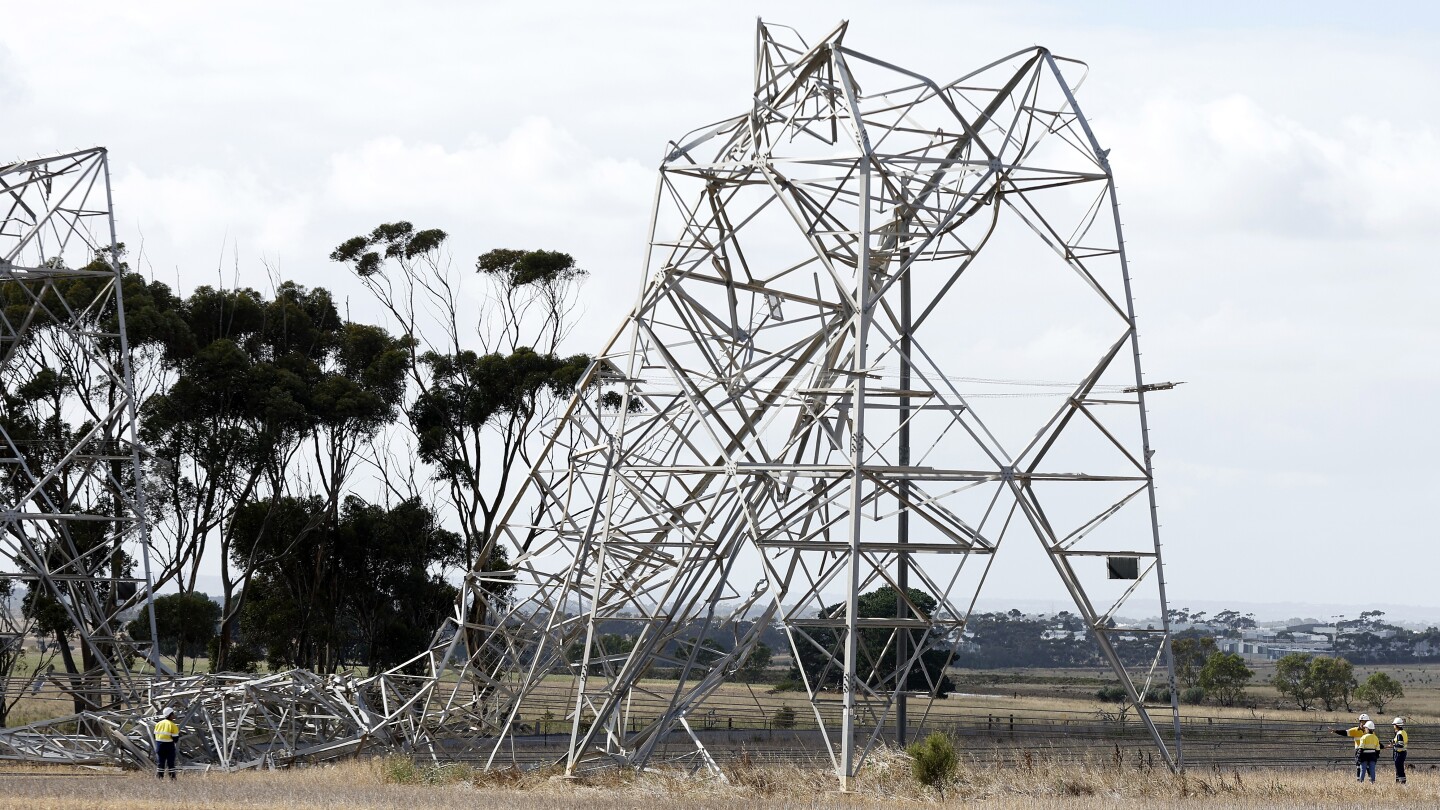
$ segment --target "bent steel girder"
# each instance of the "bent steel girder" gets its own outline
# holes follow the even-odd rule
[[[0,576],[28,582],[39,611],[50,611],[48,634],[68,627],[78,641],[78,656],[65,655],[67,669],[52,679],[88,712],[132,705],[140,697],[133,679],[136,659],[152,659],[152,646],[129,639],[121,616],[145,600],[149,590],[148,547],[136,425],[136,401],[125,322],[123,286],[112,215],[106,150],[98,148],[0,166],[0,411]]]
[[[438,676],[430,704],[467,715],[475,740],[489,739],[492,761],[516,732],[542,683],[568,683],[569,772],[593,762],[646,766],[670,734],[692,739],[694,761],[714,766],[687,718],[746,658],[769,622],[783,625],[841,783],[847,787],[870,750],[905,723],[906,699],[940,697],[943,662],[959,642],[997,551],[1013,533],[1035,537],[1167,762],[1179,763],[1179,736],[1135,319],[1111,167],[1072,94],[1081,65],[1039,48],[1018,52],[944,85],[846,47],[844,23],[811,46],[784,28],[759,25],[751,110],[670,143],[660,168],[644,288],[632,313],[589,370],[494,539],[514,547],[514,597],[490,606],[488,624],[464,626],[465,609],[430,655]],[[968,346],[953,339],[967,324],[946,310],[982,279],[1007,274],[1008,247],[985,250],[996,234],[1044,250],[1045,283],[1013,306],[1020,313],[1060,289],[1084,296],[1090,354],[1067,368],[1069,388],[1058,408],[1011,419],[1011,400],[980,404],[963,392]],[[1167,741],[1143,703],[1155,682],[1170,683],[1173,731]],[[1121,627],[1115,620],[1138,593],[1160,605],[1160,627]],[[1140,559],[1139,578],[1116,586],[1094,575],[1100,557]],[[642,628],[619,650],[604,626],[620,620]],[[878,615],[862,595],[890,587],[893,614]],[[467,600],[488,599],[484,573],[467,586]],[[464,651],[466,633],[486,640],[472,656]]]

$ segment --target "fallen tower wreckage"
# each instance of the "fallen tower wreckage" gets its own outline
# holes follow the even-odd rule
[[[671,143],[662,161],[644,288],[631,316],[590,368],[522,487],[497,538],[513,549],[510,572],[471,572],[455,617],[427,652],[404,668],[369,677],[310,675],[158,677],[114,706],[3,733],[0,757],[76,762],[135,762],[147,758],[149,720],[162,704],[181,710],[184,760],[235,769],[385,750],[505,766],[553,722],[567,741],[549,756],[572,772],[599,766],[649,767],[669,760],[716,769],[696,716],[753,651],[766,627],[782,627],[814,717],[812,739],[847,787],[870,752],[923,725],[1002,541],[1028,534],[1065,588],[1164,761],[1179,764],[1179,727],[1167,619],[1149,627],[1117,627],[1117,611],[1140,592],[1167,616],[1137,333],[1108,150],[1100,148],[1072,95],[1083,66],[1037,47],[1008,56],[944,86],[846,47],[843,24],[812,46],[781,26],[758,26],[754,94],[748,111]],[[1027,411],[1010,398],[985,408],[958,387],[997,382],[974,374],[970,345],[1013,372],[1069,381],[1061,395]],[[1024,368],[1020,341],[1082,311],[1090,318],[1068,335],[1062,364]],[[1026,298],[965,310],[964,290],[1031,272],[1061,271],[1021,289]],[[1143,696],[1168,685],[1173,731],[1153,723]],[[615,621],[636,628],[623,650],[605,639]],[[1028,247],[1039,249],[986,267],[980,258]]]
[[[421,736],[420,717],[413,712],[415,693],[402,698],[384,675],[362,679],[349,675],[320,676],[302,669],[265,676],[238,674],[173,676],[155,679],[144,703],[136,709],[90,711],[7,730],[0,737],[0,759],[85,765],[117,765],[144,766],[152,761],[150,728],[156,717],[155,705],[176,707],[176,720],[185,731],[178,744],[182,763],[232,770],[284,766],[357,754],[365,750],[402,750],[408,741]]]

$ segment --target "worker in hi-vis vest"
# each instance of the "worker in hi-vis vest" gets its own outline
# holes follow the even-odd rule
[[[1333,729],[1334,734],[1350,737],[1354,743],[1354,757],[1357,779],[1363,777],[1360,761],[1360,739],[1366,732],[1366,724],[1370,723],[1373,730],[1373,724],[1368,714],[1363,713],[1359,715],[1357,725],[1347,729]]]
[[[180,734],[180,729],[174,721],[175,709],[167,707],[162,713],[161,718],[154,726],[154,734],[157,769],[157,779],[163,779],[168,768],[169,776],[173,781],[177,776],[177,765],[176,742]]]
[[[1365,775],[1369,776],[1370,782],[1375,783],[1377,765],[1382,746],[1380,739],[1376,733],[1373,721],[1368,721],[1365,725],[1366,733],[1360,737],[1357,743],[1359,752],[1358,756],[1359,768],[1358,781],[1363,782]]]
[[[1397,717],[1393,719],[1394,735],[1393,740],[1388,746],[1392,751],[1392,755],[1395,771],[1395,781],[1401,785],[1407,783],[1405,763],[1408,751],[1408,734],[1404,727],[1405,722],[1403,717]],[[1382,747],[1386,747],[1383,743]]]

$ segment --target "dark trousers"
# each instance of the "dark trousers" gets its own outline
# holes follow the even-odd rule
[[[157,778],[164,778],[167,768],[171,779],[176,779],[177,773],[177,766],[176,743],[172,742],[156,742]]]
[[[1402,751],[1393,753],[1393,758],[1395,770],[1395,778],[1398,783],[1406,783],[1406,772],[1405,763],[1408,752]]]

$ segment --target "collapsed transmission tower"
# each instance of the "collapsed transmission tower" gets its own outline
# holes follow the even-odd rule
[[[661,164],[643,292],[633,312],[590,368],[495,539],[514,547],[513,571],[475,571],[454,627],[428,655],[436,677],[425,704],[432,730],[461,729],[492,746],[491,762],[530,729],[540,705],[560,706],[569,740],[566,768],[655,763],[677,733],[693,744],[687,757],[715,766],[690,715],[747,659],[767,625],[782,626],[834,767],[846,788],[873,748],[924,722],[1000,546],[1027,545],[1035,563],[1059,576],[1103,662],[1111,667],[1167,764],[1179,763],[1180,739],[1135,317],[1111,165],[1074,100],[1083,65],[1038,47],[1013,54],[944,85],[846,47],[844,23],[812,46],[785,28],[760,24],[757,35],[751,108],[669,144]],[[978,370],[1042,371],[1065,385],[1059,397],[974,396],[973,387],[1006,382]],[[1144,702],[1167,684],[1173,732],[1156,725]],[[605,626],[618,621],[641,628],[622,646],[606,640]],[[1161,616],[1144,627],[1121,624],[1126,604]],[[558,682],[569,690],[558,704],[540,698]],[[1017,297],[991,299],[1009,284]]]
[[[126,707],[140,699],[134,667],[150,658],[151,645],[130,640],[121,620],[148,596],[148,550],[136,426],[136,400],[126,333],[122,277],[112,213],[106,150],[99,148],[0,166],[0,414],[0,577],[28,585],[26,612],[38,621],[32,630],[59,637],[64,669],[49,680],[73,698],[78,712]],[[74,652],[67,638],[79,640]]]
[[[147,653],[120,631],[120,612],[139,601],[148,569],[130,359],[103,149],[0,167],[5,216],[0,225],[0,561],[56,608],[81,640],[82,659],[60,680],[77,701],[77,714],[0,736],[0,757],[78,762],[138,761],[146,756],[145,719],[154,704],[183,700],[187,727],[207,729],[186,756],[230,768],[352,754],[370,745],[442,757],[480,747],[489,764],[518,761],[521,748],[549,756],[545,735],[564,724],[566,770],[678,760],[714,769],[705,725],[692,719],[778,625],[819,729],[812,736],[848,788],[870,751],[926,725],[992,568],[1003,587],[1053,570],[1074,601],[1076,631],[1093,639],[1166,763],[1182,762],[1145,404],[1134,311],[1111,165],[1073,98],[1084,66],[1037,48],[1015,53],[944,85],[847,48],[843,24],[811,47],[787,28],[759,25],[751,108],[669,144],[661,164],[643,289],[635,309],[587,372],[491,542],[511,546],[510,562],[471,571],[456,615],[422,656],[393,671],[354,680],[291,672],[251,681],[234,675],[160,680],[139,695],[131,662]],[[1168,684],[1171,731],[1154,724],[1145,700]],[[1003,544],[1023,562],[1019,581],[992,567]],[[1126,609],[1159,612],[1153,623],[1127,622]],[[620,644],[613,627],[639,628]]]

